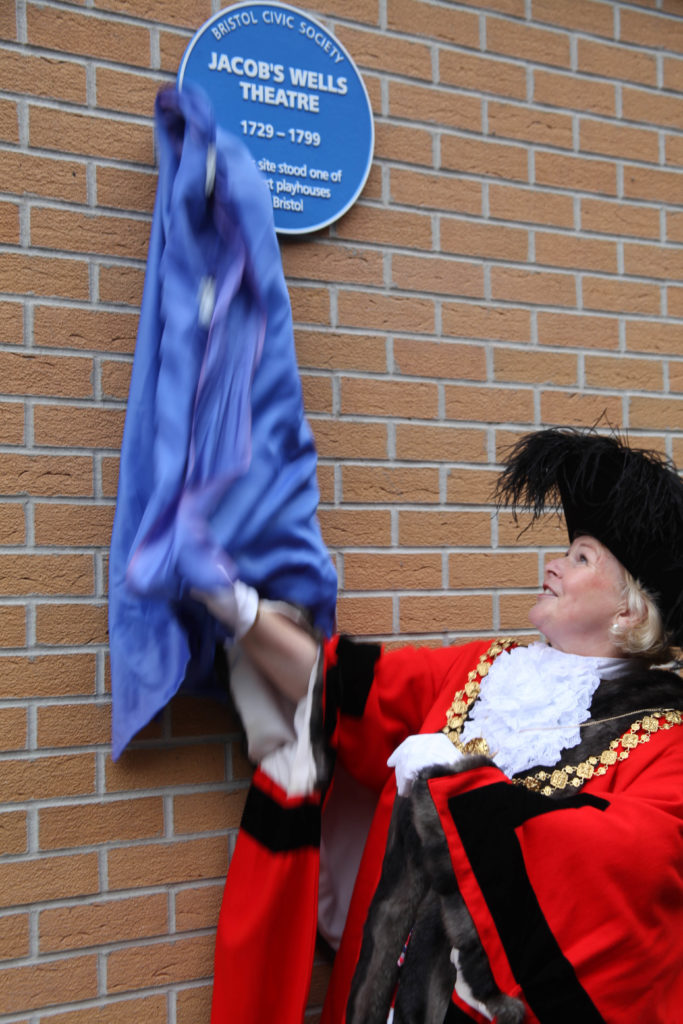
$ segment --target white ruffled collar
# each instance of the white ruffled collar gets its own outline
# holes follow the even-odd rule
[[[576,745],[580,740],[579,723],[588,720],[591,701],[601,679],[616,677],[625,671],[629,659],[588,657],[561,652],[542,643],[533,643],[527,647],[520,647],[501,653],[492,664],[461,735],[462,742],[481,737],[485,738],[496,762],[507,774],[512,775],[539,764],[556,764],[562,749]]]

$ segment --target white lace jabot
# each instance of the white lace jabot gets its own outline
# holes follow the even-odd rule
[[[520,647],[501,653],[494,661],[481,687],[481,694],[462,730],[461,739],[463,743],[483,736],[500,768],[510,776],[538,764],[550,765],[557,762],[562,749],[573,746],[580,741],[579,723],[588,719],[591,701],[601,679],[616,677],[624,672],[630,659],[588,657],[564,653],[537,641],[528,647]]]

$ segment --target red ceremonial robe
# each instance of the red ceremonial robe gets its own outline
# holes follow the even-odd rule
[[[576,766],[565,764],[570,796],[559,794],[563,775],[528,778],[526,785],[515,785],[492,763],[430,780],[429,791],[443,828],[452,869],[500,989],[525,1001],[529,1023],[669,1024],[683,1018],[683,734],[677,714],[653,716],[653,724],[637,727],[626,741],[579,765],[580,786],[572,782]],[[322,1024],[344,1024],[351,981],[359,958],[368,910],[379,881],[395,794],[394,776],[385,763],[389,755],[408,734],[442,730],[457,698],[471,703],[499,646],[483,640],[453,648],[384,650],[335,637],[326,647],[319,729],[335,756],[357,780],[377,791],[378,803],[358,875],[323,1014]],[[320,810],[319,797],[291,798],[257,772],[230,871],[218,930],[212,1023],[301,1024],[306,1003],[314,938]],[[619,738],[639,718],[637,710],[653,707],[647,690],[635,688],[640,699],[612,731]],[[656,673],[666,677],[662,691],[670,699],[656,707],[681,707],[680,682],[673,674]],[[485,1019],[455,997],[446,1019],[451,1023]],[[602,702],[600,720],[623,712],[621,706]]]

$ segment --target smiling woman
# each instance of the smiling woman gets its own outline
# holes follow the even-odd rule
[[[670,1024],[683,1006],[683,842],[683,687],[677,673],[656,668],[683,639],[683,484],[673,466],[656,453],[631,449],[618,438],[570,430],[549,430],[526,436],[514,448],[499,480],[498,501],[542,515],[549,504],[563,510],[571,546],[545,566],[543,589],[529,615],[547,642],[523,646],[510,639],[478,641],[454,648],[385,649],[338,636],[323,644],[265,605],[248,586],[204,595],[210,610],[240,637],[243,653],[274,689],[292,702],[293,739],[265,757],[256,773],[226,887],[217,947],[212,1024],[238,1018],[242,1024],[300,1024],[304,1012],[319,895],[318,928],[337,952],[322,1024],[384,1024],[482,1022],[541,1024]],[[293,931],[307,953],[291,954]]]

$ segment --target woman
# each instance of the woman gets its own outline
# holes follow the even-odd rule
[[[257,770],[228,882],[218,937],[213,1021],[301,1021],[312,942],[309,922],[317,869],[315,815],[324,792],[322,891],[345,922],[323,1016],[324,1024],[385,1022],[395,996],[395,1021],[606,1022],[657,1024],[683,1019],[683,688],[677,674],[652,667],[670,659],[670,646],[683,640],[683,486],[674,469],[658,456],[591,433],[555,430],[529,435],[516,446],[499,482],[499,500],[541,514],[549,497],[561,501],[571,544],[566,554],[546,565],[543,589],[529,616],[547,642],[524,648],[509,640],[475,642],[452,648],[386,651],[336,637],[324,645],[318,672],[318,645],[298,627],[261,605],[250,587],[204,596],[211,611],[234,630],[252,664],[298,707],[288,764],[308,759],[310,784],[295,792],[282,748],[266,757],[271,774]],[[336,874],[355,876],[356,861],[348,854],[349,871],[333,871],[339,889],[354,888],[347,915],[327,870],[326,821],[345,838],[369,788],[378,796],[355,884]],[[251,904],[258,905],[244,930],[238,923]],[[277,966],[267,947],[269,938],[278,950]],[[268,896],[253,895],[256,878]]]

